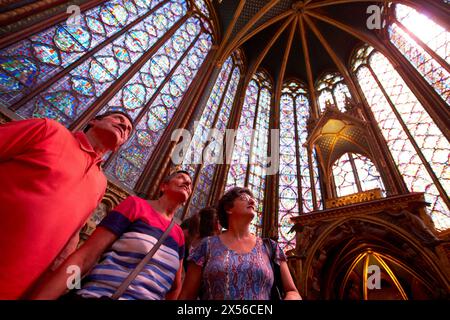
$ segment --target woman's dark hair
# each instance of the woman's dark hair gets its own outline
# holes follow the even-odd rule
[[[131,129],[133,132],[133,120],[130,115],[122,111],[118,111],[110,110],[112,111],[108,111],[100,115],[98,115],[92,119],[90,120],[100,120],[108,116],[115,114],[120,114],[126,117],[130,122],[132,126],[132,129]],[[84,128],[83,132],[85,133],[93,126],[90,124],[86,124],[88,125]],[[132,131],[131,133],[130,131],[130,137],[131,135]]]
[[[230,189],[219,199],[217,207],[217,211],[220,223],[223,228],[228,229],[228,217],[227,210],[232,209],[234,200],[238,198],[241,194],[245,193],[252,197],[254,197],[251,191],[247,188],[238,187],[234,187]]]
[[[218,221],[218,217],[216,209],[212,207],[205,207],[198,212],[199,218],[200,216],[199,234],[200,238],[203,238],[214,235],[216,231]]]
[[[185,254],[188,255],[189,251],[189,249],[194,239],[198,236],[200,219],[197,213],[194,215],[186,219],[181,223],[180,227],[181,227],[183,231],[187,230],[187,234],[185,237]],[[184,263],[185,269],[187,266],[187,259],[184,259],[183,265]]]
[[[190,237],[192,238],[196,236],[198,234],[199,230],[200,218],[198,214],[195,214],[189,218],[184,220],[180,226],[183,230],[187,230]]]

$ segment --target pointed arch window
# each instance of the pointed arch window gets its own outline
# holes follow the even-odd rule
[[[244,103],[242,109],[230,166],[226,183],[226,189],[235,186],[246,186],[252,191],[256,199],[257,205],[256,209],[257,213],[251,225],[251,231],[258,235],[261,235],[263,205],[265,185],[265,170],[267,166],[268,139],[269,131],[269,122],[271,105],[272,85],[267,76],[262,72],[257,72],[250,81],[246,90]]]
[[[351,98],[350,92],[343,78],[340,74],[336,73],[325,73],[321,78],[316,85],[316,89],[318,93],[318,100],[321,112],[323,112],[328,104],[336,106],[341,112],[345,112],[345,107],[346,97]]]
[[[194,130],[194,134],[191,141],[187,152],[182,164],[184,169],[190,173],[194,183],[192,197],[189,204],[187,215],[188,217],[207,205],[214,174],[217,164],[222,162],[219,156],[222,152],[222,144],[230,115],[241,73],[236,59],[229,57],[223,65],[201,116]]]
[[[332,168],[333,178],[337,196],[339,197],[359,192],[367,191],[378,188],[384,191],[383,183],[380,175],[376,167],[370,159],[360,154],[350,153],[346,153],[339,158],[333,165]]]
[[[130,188],[134,188],[163,133],[167,127],[187,90],[202,64],[212,44],[211,28],[207,20],[201,18],[198,9],[186,0],[155,1],[139,0],[112,0],[83,12],[80,19],[81,25],[68,25],[64,22],[29,37],[0,51],[0,102],[23,117],[45,117],[54,119],[71,128],[79,127],[94,115],[107,110],[120,110],[128,113],[134,120],[135,131],[129,141],[105,162],[105,171]]]
[[[314,155],[304,145],[307,139],[307,121],[310,115],[310,109],[308,95],[304,85],[293,81],[283,87],[280,105],[280,154],[279,187],[278,233],[279,237],[278,241],[283,250],[287,250],[295,248],[295,233],[289,233],[293,225],[289,219],[300,214],[322,209],[322,201],[319,182],[317,163]]]
[[[142,8],[129,1],[112,1],[88,11],[81,16],[81,26],[61,24],[34,35],[27,39],[3,49],[0,53],[0,69],[2,73],[2,83],[7,83],[8,87],[1,95],[2,102],[23,117],[46,117],[55,119],[66,125],[70,125],[89,108],[92,104],[142,57],[146,51],[165,35],[172,26],[186,14],[188,8],[184,0],[162,1],[151,7]],[[133,17],[133,7],[141,13],[141,17]]]
[[[447,164],[450,154],[450,144],[446,137],[427,112],[388,60],[380,53],[376,51],[371,47],[365,46],[358,50],[352,62],[352,66],[360,86],[366,98],[399,171],[410,191],[415,192],[424,192],[426,201],[430,203],[429,213],[437,230],[444,230],[450,228],[449,200],[448,195],[450,191],[450,169]]]
[[[407,6],[400,4],[395,4],[394,9],[394,14],[395,18],[388,28],[389,39],[417,70],[441,97],[445,101],[450,105],[450,32],[449,32],[426,16]]]

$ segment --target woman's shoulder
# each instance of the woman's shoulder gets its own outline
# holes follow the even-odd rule
[[[208,236],[203,238],[199,240],[198,246],[202,245],[206,245],[205,246],[212,243],[217,243],[219,240],[219,236],[215,235],[211,236]]]
[[[135,195],[131,195],[127,197],[126,200],[132,202],[141,204],[145,204],[150,205],[148,201],[147,200]]]
[[[276,259],[274,260],[279,261],[286,261],[287,259],[285,254],[278,242],[270,238],[264,238],[260,240],[263,247],[267,247],[267,244],[271,246],[265,250],[270,250],[270,255],[275,255]]]
[[[214,236],[210,236],[202,238],[197,245],[196,248],[201,248],[201,250],[206,251],[217,249],[218,245],[219,247],[221,243],[219,236],[217,235],[212,235]]]
[[[278,245],[277,241],[276,241],[272,239],[267,237],[268,238],[262,238],[257,236],[257,241],[259,241],[259,243],[263,244],[263,245],[267,243],[268,244],[269,244],[273,247],[277,246]]]
[[[130,206],[134,206],[142,204],[142,202],[145,202],[145,200],[139,197],[134,195],[131,195],[122,200],[120,204],[125,204]]]
[[[268,251],[268,255],[272,255],[274,251],[276,255],[277,254],[279,250],[279,248],[278,243],[274,240],[270,238],[263,238],[257,237],[257,242],[262,250]]]
[[[175,239],[177,243],[180,247],[183,246],[183,247],[186,245],[185,240],[184,234],[182,229],[179,225],[175,223],[172,230],[171,229],[170,235]]]
[[[204,237],[206,238],[198,239],[197,242],[192,244],[190,250],[189,249],[190,256],[199,257],[205,256],[209,250],[211,239],[213,237]]]

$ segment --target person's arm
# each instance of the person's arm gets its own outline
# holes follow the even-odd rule
[[[286,293],[284,300],[302,300],[302,299],[295,285],[292,277],[290,273],[289,268],[286,261],[280,261],[280,270],[282,283],[284,292]]]
[[[202,272],[202,267],[198,265],[194,262],[189,262],[186,275],[181,292],[178,298],[180,300],[196,300],[198,296],[200,288]]]
[[[38,287],[31,293],[30,298],[38,300],[51,300],[56,299],[68,290],[67,282],[69,277],[73,276],[73,272],[69,267],[74,266],[78,266],[80,270],[80,278],[88,272],[96,262],[103,252],[111,246],[113,242],[117,239],[117,235],[103,227],[98,227],[87,241],[82,245],[80,249],[76,251],[53,273]],[[67,272],[69,269],[71,272]]]
[[[68,241],[63,249],[57,257],[53,262],[50,268],[51,271],[55,271],[70,255],[76,251],[79,241],[80,240],[79,233],[82,230],[78,230]]]
[[[166,296],[166,300],[177,300],[182,288],[182,281],[181,281],[183,269],[183,259],[181,259],[180,262],[180,266],[177,272],[171,289],[167,292]]]
[[[47,119],[30,119],[28,120],[13,121],[0,125],[0,161],[10,159],[15,156],[25,152],[32,146],[44,139],[47,131]]]

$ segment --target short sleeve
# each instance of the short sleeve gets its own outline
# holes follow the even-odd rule
[[[137,210],[136,199],[132,196],[127,198],[123,201],[117,206],[101,221],[99,225],[106,228],[118,236],[122,235],[132,222],[134,222],[137,214]]]
[[[19,154],[23,153],[30,150],[32,146],[36,145],[38,143],[42,142],[45,137],[47,130],[47,126],[48,120],[44,119],[29,119],[25,120],[13,121],[0,125],[0,160],[8,160]]]
[[[193,262],[198,265],[198,266],[203,267],[205,263],[207,251],[208,241],[209,237],[203,239],[202,240],[198,246],[193,249],[192,250],[189,255],[188,260]]]
[[[181,260],[188,257],[185,257],[185,241],[183,232],[180,226],[179,225],[175,225],[175,226],[177,229],[179,239],[178,252],[179,256],[179,260]]]
[[[280,247],[278,243],[272,240],[270,240],[271,242],[272,248],[275,248],[276,252],[275,253],[276,259],[275,259],[277,264],[279,265],[281,261],[287,261],[287,258],[285,254],[281,248]]]

